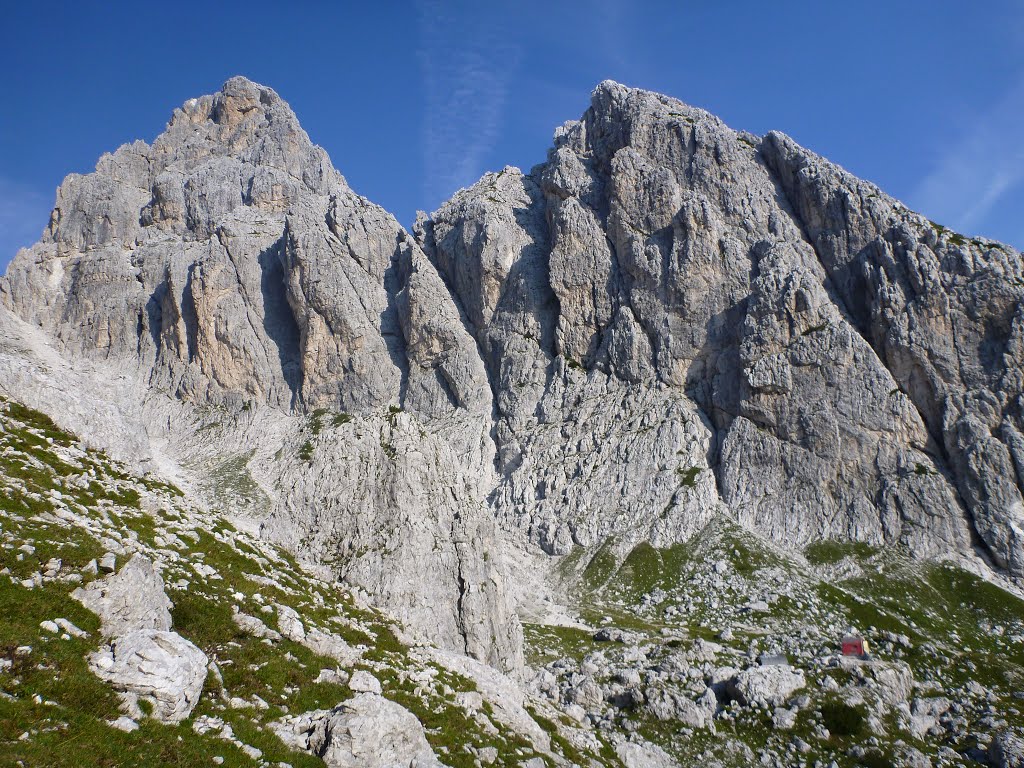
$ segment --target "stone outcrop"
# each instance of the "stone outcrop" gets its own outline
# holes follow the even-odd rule
[[[102,633],[107,643],[89,657],[89,669],[119,692],[129,717],[140,718],[148,714],[163,722],[177,723],[189,716],[198,702],[207,674],[208,659],[203,651],[171,629],[170,601],[165,593],[162,579],[147,556],[136,554],[117,572],[75,590],[72,596],[100,617]],[[148,704],[148,711],[140,707],[140,701]]]
[[[777,665],[751,667],[739,673],[726,683],[726,692],[743,705],[774,706],[781,706],[791,695],[805,686],[806,682],[802,671],[789,666]]]

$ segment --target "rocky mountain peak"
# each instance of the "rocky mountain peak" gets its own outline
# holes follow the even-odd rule
[[[755,137],[672,98],[603,81],[583,116],[558,128],[546,160],[526,173],[510,166],[486,175],[405,231],[393,216],[351,190],[274,90],[234,77],[218,93],[186,101],[153,144],[130,143],[62,183],[47,234],[17,255],[0,283],[0,472],[5,590],[44,589],[45,599],[16,602],[36,612],[0,662],[2,704],[40,711],[6,692],[55,667],[45,660],[59,641],[93,646],[85,672],[118,691],[126,715],[108,723],[130,731],[147,715],[172,724],[191,719],[178,738],[231,742],[247,758],[280,764],[312,752],[330,765],[437,764],[483,764],[776,765],[876,760],[890,747],[896,764],[929,765],[919,746],[952,765],[946,742],[977,757],[986,738],[993,761],[1018,748],[999,713],[1018,714],[1024,633],[1019,604],[993,586],[1024,581],[1024,260],[1011,247],[947,230],[777,132]],[[836,656],[849,625],[868,635],[879,659]],[[53,614],[74,583],[80,606]],[[27,665],[38,630],[54,635]]]
[[[1020,253],[986,240],[968,239],[929,221],[777,132],[758,138],[671,98],[607,81],[598,85],[586,114],[558,129],[547,160],[526,173],[510,166],[461,191],[407,234],[392,215],[353,192],[274,91],[235,77],[219,93],[186,102],[151,146],[138,141],[102,158],[94,174],[68,177],[59,192],[48,236],[18,254],[0,285],[2,304],[49,339],[61,354],[130,375],[156,435],[184,446],[212,408],[225,459],[256,479],[243,495],[269,535],[331,566],[440,643],[515,670],[523,659],[507,585],[521,563],[609,546],[622,558],[642,543],[662,547],[684,543],[723,515],[788,549],[827,539],[901,548],[924,558],[957,551],[1017,577],[1024,575],[1024,378],[1024,277]],[[170,427],[158,398],[169,398],[188,413],[187,427]],[[501,541],[523,558],[518,565],[488,559]]]

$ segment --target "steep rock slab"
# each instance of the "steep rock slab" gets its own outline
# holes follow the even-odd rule
[[[1001,244],[956,234],[915,214],[874,187],[799,146],[782,134],[770,133],[762,143],[762,151],[830,277],[831,284],[856,323],[923,418],[956,480],[956,485],[971,514],[974,528],[997,564],[1017,575],[1024,575],[1024,504],[1024,440],[1024,263],[1020,254]]]
[[[483,502],[490,475],[480,468],[490,466],[494,450],[483,422],[463,412],[454,414],[443,427],[427,423],[414,413],[396,410],[384,416],[354,418],[339,426],[325,425],[307,461],[298,455],[300,433],[283,450],[271,443],[256,458],[254,471],[272,487],[281,487],[282,503],[266,524],[281,529],[280,536],[297,536],[288,543],[322,561],[333,563],[338,574],[350,583],[363,588],[403,622],[443,648],[469,654],[512,673],[522,668],[522,631],[510,601],[505,546]],[[250,435],[259,441],[258,423]]]
[[[969,550],[970,530],[959,510],[958,500],[919,414],[868,345],[845,320],[818,280],[804,269],[790,270],[778,246],[765,247],[741,332],[739,358],[744,371],[739,382],[738,416],[725,431],[721,457],[722,494],[741,522],[781,538],[803,544],[826,538],[898,543],[924,556]]]
[[[551,286],[554,261],[545,216],[550,207],[537,180],[511,167],[487,176],[418,224],[417,234],[455,294],[480,347],[495,396],[498,485],[490,504],[498,518],[525,532],[548,553],[565,554],[575,545],[591,546],[612,535],[634,542],[648,538],[665,545],[685,538],[704,523],[719,504],[708,462],[713,437],[698,411],[684,395],[640,381],[650,369],[648,340],[628,308],[622,308],[616,331],[605,352],[626,378],[588,376],[577,359],[556,353],[560,303]],[[570,268],[575,280],[591,279],[584,263]]]

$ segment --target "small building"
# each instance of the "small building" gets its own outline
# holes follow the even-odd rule
[[[848,634],[843,637],[841,643],[841,652],[844,657],[866,658],[869,654],[869,645],[867,640],[858,635]]]

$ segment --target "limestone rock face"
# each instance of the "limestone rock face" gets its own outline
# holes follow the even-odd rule
[[[272,90],[235,77],[216,95],[193,99],[176,109],[164,133],[150,146],[138,141],[102,158],[93,174],[69,176],[61,186],[50,224],[40,244],[20,253],[10,267],[3,290],[5,303],[58,338],[69,352],[135,363],[157,384],[201,403],[241,402],[250,398],[282,406],[363,408],[397,400],[401,362],[390,363],[386,336],[398,333],[384,281],[396,254],[401,229],[392,216],[353,194],[321,149],[312,145],[287,104]]]
[[[320,710],[283,718],[274,725],[274,732],[290,747],[311,752],[320,757],[329,768],[441,768],[442,764],[430,749],[421,724],[413,713],[375,693],[360,693],[331,710]]]
[[[1024,558],[1022,489],[1024,485],[1024,297],[1024,265],[1020,254],[1005,246],[982,239],[967,239],[908,211],[895,200],[799,146],[782,134],[770,133],[761,145],[765,164],[772,170],[826,272],[837,302],[846,307],[852,324],[870,345],[899,385],[899,396],[908,399],[933,438],[927,449],[961,495],[977,533],[995,562],[1016,575],[1024,574]]]

